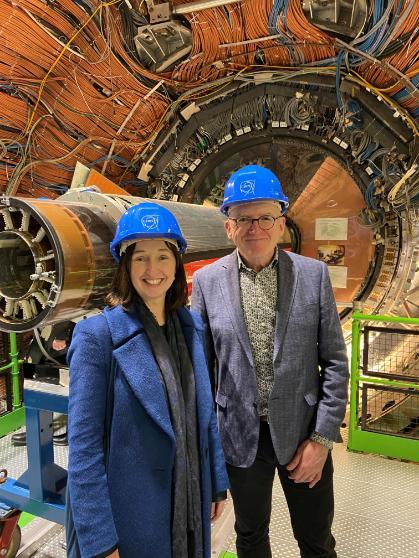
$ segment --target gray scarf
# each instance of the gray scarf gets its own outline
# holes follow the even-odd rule
[[[164,386],[173,429],[175,434],[176,446],[175,462],[173,472],[172,497],[172,558],[202,558],[203,554],[202,522],[201,505],[198,433],[196,404],[195,379],[188,349],[177,314],[166,312],[166,326],[160,327],[150,311],[141,299],[137,298],[134,304],[135,309],[144,327],[161,374],[161,379]]]

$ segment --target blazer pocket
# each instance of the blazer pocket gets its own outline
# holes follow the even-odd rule
[[[308,393],[303,396],[309,406],[315,406],[318,401],[318,397],[317,393],[311,392]]]
[[[227,406],[227,396],[219,392],[217,392],[215,398],[216,403],[221,407],[224,408]]]

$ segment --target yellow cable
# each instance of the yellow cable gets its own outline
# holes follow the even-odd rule
[[[42,96],[42,94],[49,76],[52,72],[66,51],[72,43],[81,32],[90,22],[95,16],[102,8],[107,7],[118,3],[122,0],[112,0],[105,2],[101,2],[91,15],[85,22],[69,40],[65,45],[41,82],[36,102],[24,134],[27,135],[30,129]]]
[[[386,87],[381,88],[377,88],[378,91],[386,92],[393,89],[399,85],[400,87],[400,79],[393,84],[393,85]],[[418,72],[417,70],[412,70],[414,71],[410,71],[404,72],[404,74],[405,76],[410,79],[410,76],[414,77],[416,76]]]
[[[377,96],[381,97],[383,101],[396,111],[402,114],[406,119],[409,123],[415,135],[419,135],[419,130],[415,122],[408,113],[402,106],[398,104],[385,94],[378,88],[371,84],[356,72],[352,69],[347,75],[351,80],[358,82],[362,86],[368,90],[369,89],[375,92]]]

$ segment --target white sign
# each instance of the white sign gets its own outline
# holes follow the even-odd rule
[[[315,240],[347,240],[348,222],[348,218],[318,218],[315,222]]]
[[[335,288],[347,288],[347,272],[348,268],[344,266],[328,266],[329,275],[331,280],[332,286]]]

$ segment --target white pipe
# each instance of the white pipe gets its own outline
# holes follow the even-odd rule
[[[172,10],[173,14],[180,15],[217,7],[240,2],[243,0],[203,0],[203,1],[187,4],[183,4],[178,6],[174,6]]]

